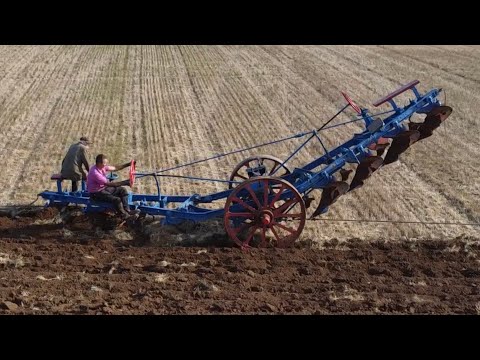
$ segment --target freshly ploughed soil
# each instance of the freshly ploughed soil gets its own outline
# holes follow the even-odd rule
[[[0,217],[0,314],[378,314],[480,314],[480,242],[470,238],[446,239],[442,241],[363,241],[356,239],[341,242],[334,240],[314,245],[300,242],[294,249],[255,249],[244,251],[232,245],[218,224],[173,228],[164,227],[159,233],[150,225],[127,226],[106,215],[86,216],[77,211],[61,213],[52,208],[16,218]]]

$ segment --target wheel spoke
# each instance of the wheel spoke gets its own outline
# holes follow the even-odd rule
[[[301,219],[303,215],[304,214],[298,213],[294,214],[284,213],[274,217],[277,218],[297,218]]]
[[[278,208],[274,210],[274,215],[277,216],[282,213],[283,213],[285,209],[294,204],[298,201],[297,200],[296,198],[293,198],[287,201]]]
[[[268,205],[268,194],[269,186],[269,182],[268,180],[264,180],[263,182],[264,186],[264,207],[267,207]]]
[[[233,198],[232,196],[232,201],[237,203],[239,204],[248,210],[250,210],[252,212],[256,212],[257,210],[252,207],[244,202],[244,201],[235,196]]]
[[[251,224],[249,223],[244,223],[240,226],[235,228],[232,228],[234,236],[235,234],[235,237],[238,233],[251,226]]]
[[[232,218],[237,217],[241,217],[245,218],[254,219],[255,217],[255,215],[254,214],[249,212],[248,213],[242,212],[244,213],[236,212],[227,212],[226,215],[227,217]]]
[[[297,204],[296,202],[295,204],[291,205],[285,212],[284,210],[284,214],[286,214],[290,212]]]
[[[238,174],[238,171],[235,176],[236,177],[238,177],[242,179],[247,180],[247,177],[246,177],[242,175]]]
[[[282,183],[280,188],[276,195],[275,196],[272,200],[272,202],[268,205],[271,207],[273,207],[276,201],[278,201],[279,198],[286,188],[284,184]]]
[[[261,237],[262,235],[262,241],[260,245],[262,246],[266,246],[267,245],[266,236],[266,227],[265,224],[262,228]]]
[[[283,225],[279,223],[275,223],[272,225],[277,226],[291,233],[292,235],[295,231],[296,233],[296,230]]]
[[[261,209],[262,206],[261,205],[256,195],[251,187],[251,186],[248,182],[245,187],[254,201],[257,206],[257,209]]]
[[[278,167],[279,164],[276,162],[274,162],[274,165],[272,169],[270,170],[269,175],[272,175],[277,167]]]
[[[275,227],[271,227],[270,229],[274,235],[276,239],[278,244],[282,243],[281,242],[280,238],[278,234],[274,228]]]
[[[254,226],[251,226],[252,231],[249,234],[246,240],[242,242],[243,246],[248,246],[256,231],[258,227],[257,225],[252,225]]]

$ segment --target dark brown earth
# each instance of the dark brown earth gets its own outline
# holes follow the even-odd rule
[[[198,227],[180,230],[167,230],[154,235],[143,228],[115,227],[115,222],[107,217],[88,218],[82,215],[62,215],[51,209],[28,217],[0,217],[0,314],[353,314],[480,314],[480,242],[476,239],[461,238],[442,241],[378,241],[366,242],[355,239],[346,242],[330,241],[317,248],[305,243],[291,249],[254,249],[248,252],[232,247],[218,228]],[[193,247],[161,247],[157,245],[172,245],[179,239],[191,239],[184,243],[204,245]],[[190,234],[196,231],[205,232],[198,242]]]

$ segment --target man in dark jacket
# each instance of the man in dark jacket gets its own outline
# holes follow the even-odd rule
[[[87,158],[89,146],[92,142],[86,137],[81,137],[79,142],[71,145],[65,157],[62,162],[61,174],[63,178],[72,181],[72,192],[76,192],[78,189],[78,182],[87,178],[86,174],[89,170],[89,166]],[[82,168],[82,164],[85,169]]]

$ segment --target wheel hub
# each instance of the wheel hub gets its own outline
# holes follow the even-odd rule
[[[274,216],[272,211],[270,210],[263,210],[260,212],[259,219],[261,224],[265,226],[271,226],[273,222]]]

